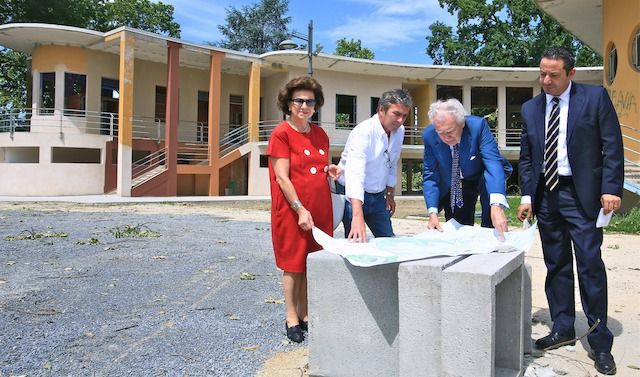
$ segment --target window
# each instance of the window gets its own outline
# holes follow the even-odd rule
[[[160,86],[155,86],[155,119],[165,123],[166,120],[166,87]]]
[[[497,118],[498,114],[497,107],[497,98],[498,94],[497,87],[471,87],[471,114],[483,117],[487,120],[492,129],[497,128]]]
[[[102,78],[101,87],[101,119],[100,134],[105,135],[112,135],[117,136],[118,127],[119,97],[119,81],[115,79]]]
[[[533,97],[533,89],[530,87],[506,87],[506,103],[507,107],[506,122],[506,146],[519,146],[520,144],[521,129],[522,125],[521,110],[522,104]]]
[[[101,150],[96,148],[83,148],[61,147],[52,147],[52,163],[76,163],[99,164],[101,163]]]
[[[380,98],[378,97],[371,97],[370,100],[370,112],[371,116],[375,115],[376,114],[378,110],[378,106]]]
[[[230,130],[234,129],[243,125],[243,115],[244,99],[242,95],[230,95],[229,100],[229,120]]]
[[[40,101],[39,106],[41,115],[48,114],[53,114],[55,105],[55,73],[51,72],[47,73],[40,73]]]
[[[64,114],[67,115],[84,116],[86,108],[86,75],[82,74],[65,73],[65,85],[64,108]]]
[[[458,99],[463,104],[463,90],[462,86],[450,86],[438,85],[436,91],[437,99],[442,100],[451,99],[449,98],[454,98]]]
[[[403,196],[404,195],[422,195],[422,185],[423,163],[423,159],[402,159],[401,186]]]
[[[39,147],[0,147],[0,163],[39,163]]]
[[[617,53],[617,49],[615,44],[610,44],[610,48],[607,61],[607,81],[610,86],[615,79],[617,71],[618,58]]]
[[[336,128],[353,128],[356,124],[356,96],[336,94],[336,117],[335,121],[336,125]]]
[[[197,130],[196,140],[197,142],[206,143],[208,142],[208,111],[209,91],[197,91]]]
[[[638,28],[632,42],[632,61],[633,65],[636,70],[640,70],[640,28]]]
[[[268,166],[268,162],[269,156],[262,154],[261,154],[259,158],[259,167],[262,168],[267,168]]]

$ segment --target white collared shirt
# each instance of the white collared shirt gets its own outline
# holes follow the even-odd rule
[[[386,187],[395,187],[397,180],[397,167],[404,137],[404,126],[393,132],[388,137],[381,123],[377,113],[370,118],[357,125],[350,133],[340,160],[339,165],[343,170],[343,174],[338,180],[345,185],[345,193],[347,197],[364,201],[364,192],[377,193],[384,191]]]
[[[572,173],[567,154],[567,146],[566,142],[567,134],[567,124],[569,104],[570,95],[570,91],[572,84],[570,81],[568,86],[562,94],[558,98],[560,99],[559,104],[560,117],[559,122],[558,149],[557,147],[558,159],[558,174],[561,176],[571,176]],[[546,103],[545,122],[546,126],[545,135],[545,141],[549,125],[549,118],[553,106],[552,101],[554,96],[546,93]]]
[[[562,94],[558,98],[560,99],[559,104],[560,117],[559,122],[559,127],[558,146],[557,150],[558,156],[558,175],[563,176],[571,176],[572,173],[567,154],[567,142],[566,144],[567,130],[568,112],[569,108],[570,92],[572,85],[572,81],[570,81],[568,86]],[[545,141],[548,128],[549,119],[553,104],[552,103],[554,96],[545,93],[546,98],[545,121]],[[521,198],[521,204],[531,204],[531,195],[523,195]],[[543,160],[542,173],[545,169]]]

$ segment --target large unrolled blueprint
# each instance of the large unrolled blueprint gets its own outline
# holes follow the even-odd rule
[[[495,233],[495,229],[461,225],[453,219],[443,225],[443,231],[429,230],[414,236],[402,237],[388,237],[374,238],[366,243],[357,243],[344,239],[334,239],[319,229],[314,227],[312,232],[315,239],[325,250],[342,256],[355,266],[365,267],[435,257],[477,254],[495,252],[528,251],[534,242],[536,225],[535,223],[525,229],[504,233],[505,241],[500,241]]]

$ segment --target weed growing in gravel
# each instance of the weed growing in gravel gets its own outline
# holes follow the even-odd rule
[[[118,226],[110,229],[110,233],[116,238],[131,237],[137,238],[148,237],[159,237],[160,233],[152,230],[144,224],[139,224],[134,226],[130,225]]]
[[[29,230],[25,230],[21,232],[14,236],[9,235],[3,238],[7,241],[26,240],[36,240],[46,238],[64,238],[68,237],[68,234],[64,232],[52,232],[48,231],[43,233],[37,232],[33,229]]]
[[[100,242],[97,238],[93,237],[85,241],[84,240],[78,241],[75,243],[78,245],[86,245],[84,244],[95,246],[93,245],[98,245]]]

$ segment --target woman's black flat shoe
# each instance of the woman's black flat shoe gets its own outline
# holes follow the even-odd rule
[[[285,321],[285,326],[287,333],[287,337],[292,341],[298,343],[302,343],[300,342],[304,341],[304,337],[301,326],[299,324],[291,327],[288,326],[286,322]]]
[[[300,326],[303,332],[304,331],[308,331],[308,321],[306,321],[300,320]]]

